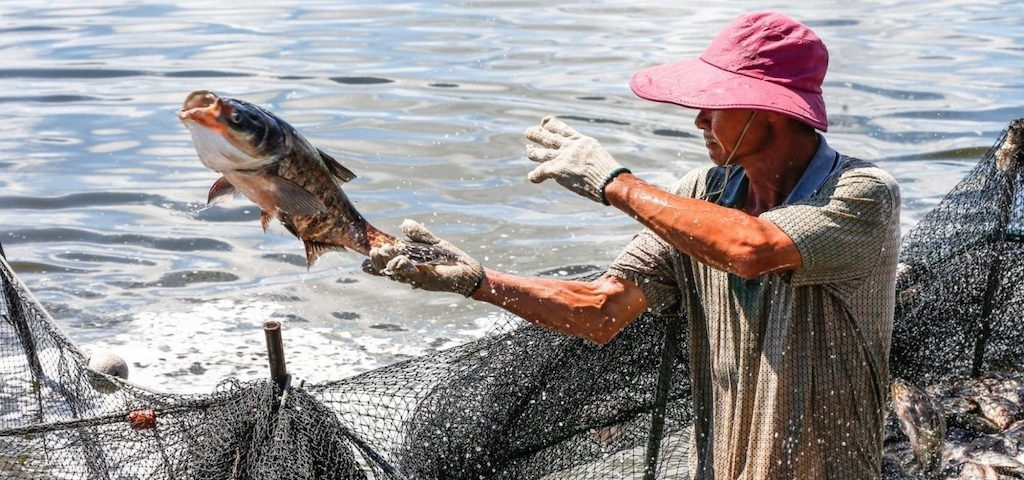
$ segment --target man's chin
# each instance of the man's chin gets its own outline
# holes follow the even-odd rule
[[[725,160],[726,159],[713,156],[709,156],[710,161],[717,166],[725,166]]]
[[[709,160],[713,163],[718,166],[723,166],[726,160],[724,156],[720,155],[716,151],[712,146],[708,146],[707,148]]]

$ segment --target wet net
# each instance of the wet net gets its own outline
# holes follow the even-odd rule
[[[329,383],[282,385],[273,381],[224,381],[211,394],[183,395],[157,392],[88,370],[86,357],[62,332],[4,261],[0,261],[0,478],[137,479],[686,479],[692,406],[684,318],[644,315],[605,347],[537,328],[509,316],[480,340]],[[1019,192],[1023,121],[1014,121],[979,164],[905,239],[892,358],[892,373],[917,382],[932,383],[1020,364],[1024,317],[1020,279],[1024,272],[1024,199]]]
[[[1024,358],[1024,204],[1022,144],[1024,140],[1024,118],[1010,123],[995,145],[960,183],[904,237],[901,252],[901,269],[897,281],[897,307],[890,366],[893,375],[926,384],[963,376],[978,376],[984,372],[1017,367]]]

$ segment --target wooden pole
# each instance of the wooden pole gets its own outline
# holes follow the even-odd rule
[[[264,329],[267,345],[271,377],[283,394],[288,382],[288,375],[285,362],[280,322],[271,320],[264,322]]]

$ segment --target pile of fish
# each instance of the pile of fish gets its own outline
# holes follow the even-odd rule
[[[977,378],[966,378],[921,388],[897,378],[892,383],[892,409],[885,433],[883,479],[982,479],[987,480],[1024,479],[1024,370],[985,374]]]

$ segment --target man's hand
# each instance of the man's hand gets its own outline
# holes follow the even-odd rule
[[[525,133],[527,138],[541,146],[527,145],[527,157],[541,164],[529,173],[529,180],[534,183],[539,183],[552,177],[562,186],[580,195],[598,202],[608,205],[604,195],[604,187],[619,174],[630,171],[621,166],[594,138],[582,135],[561,121],[549,116],[543,119],[539,127],[531,127]]]
[[[363,270],[374,275],[383,275],[400,282],[425,290],[451,292],[458,293],[468,297],[481,285],[484,277],[484,271],[480,263],[450,243],[435,236],[421,224],[407,218],[401,225],[401,229],[411,241],[426,243],[446,250],[452,253],[453,260],[442,263],[416,263],[401,253],[401,245],[386,245],[370,250],[368,260],[363,263]]]

